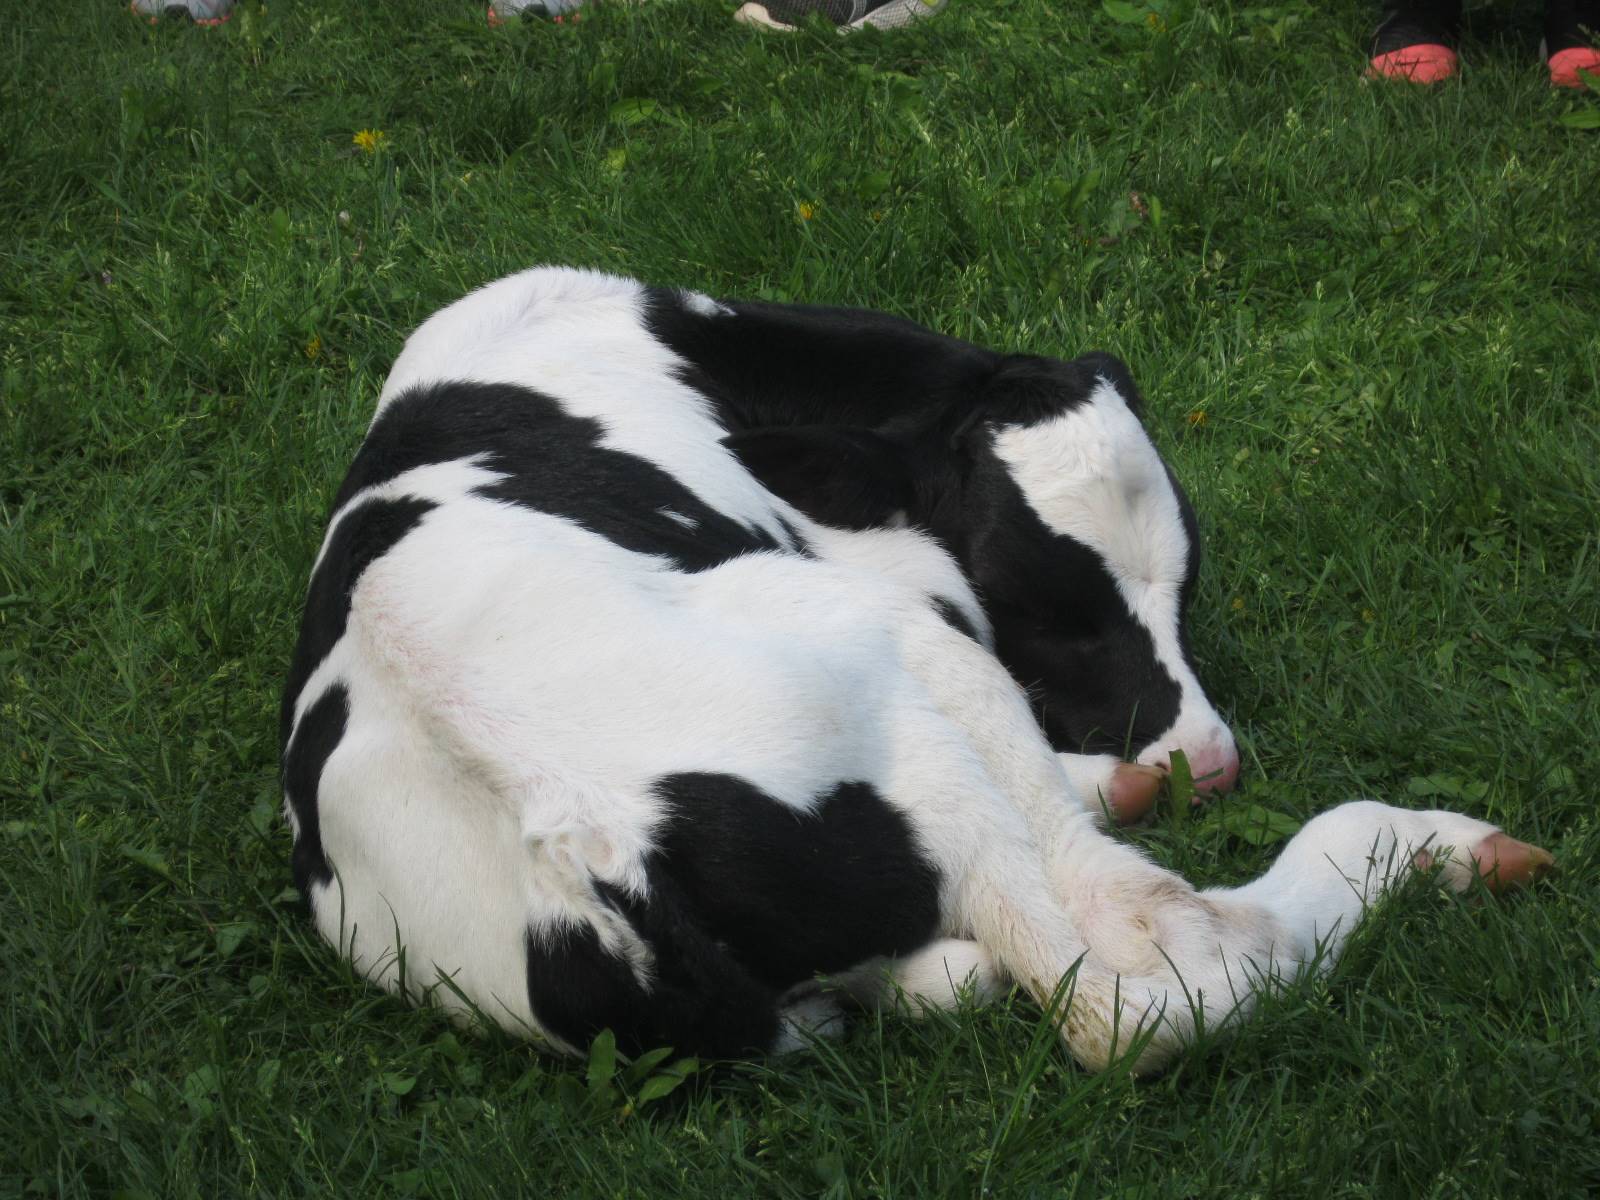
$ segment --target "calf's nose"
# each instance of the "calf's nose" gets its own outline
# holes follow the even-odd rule
[[[1184,751],[1196,791],[1200,793],[1226,794],[1236,786],[1240,770],[1240,760],[1236,747],[1230,738],[1224,741],[1214,741],[1195,746],[1177,747]],[[1170,770],[1171,762],[1169,749],[1162,749],[1148,754],[1148,760]],[[1146,761],[1146,756],[1141,756],[1141,761]]]
[[[1207,746],[1190,757],[1190,764],[1197,791],[1224,794],[1232,791],[1237,784],[1240,768],[1240,759],[1235,747],[1230,744],[1223,746]]]

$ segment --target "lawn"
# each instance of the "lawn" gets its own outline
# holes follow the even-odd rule
[[[1600,1182],[1600,521],[1600,95],[1552,95],[1535,58],[1537,10],[1527,4],[1475,13],[1464,80],[1431,93],[1358,82],[1369,4],[1214,5],[968,0],[905,34],[760,36],[731,24],[724,0],[659,0],[489,31],[480,0],[276,0],[216,31],[134,21],[114,0],[12,6],[0,35],[0,904],[0,1196],[1057,1196],[1580,1196]],[[1554,850],[1563,873],[1502,905],[1449,897],[1422,880],[1377,912],[1333,974],[1275,997],[1249,1026],[1148,1082],[1078,1071],[1027,1001],[924,1023],[868,1018],[811,1057],[702,1070],[665,1098],[590,1085],[586,1071],[398,1005],[352,977],[312,935],[290,882],[276,773],[276,706],[324,513],[406,331],[469,287],[539,261],[589,265],[711,292],[880,307],[997,347],[1066,355],[1101,346],[1127,359],[1148,396],[1152,430],[1195,499],[1208,548],[1193,640],[1210,693],[1238,731],[1248,777],[1235,798],[1182,820],[1168,809],[1130,837],[1200,882],[1243,881],[1269,861],[1277,832],[1351,795],[1462,809]]]

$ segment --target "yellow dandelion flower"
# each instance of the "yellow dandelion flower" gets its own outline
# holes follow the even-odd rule
[[[1237,596],[1232,599],[1231,606],[1232,610],[1236,612],[1242,611],[1245,607],[1245,602],[1242,597]]]
[[[1188,413],[1186,417],[1187,424],[1191,427],[1197,428],[1206,425],[1208,418],[1206,410],[1195,410]]]
[[[316,360],[320,355],[322,348],[322,340],[319,335],[315,334],[308,341],[304,348],[305,356],[310,360]]]
[[[352,140],[353,144],[369,155],[375,154],[386,146],[388,138],[385,131],[373,129],[361,129],[354,134]]]
[[[800,202],[797,206],[797,210],[798,214],[802,220],[807,221],[811,220],[814,216],[816,212],[816,206],[808,202]]]

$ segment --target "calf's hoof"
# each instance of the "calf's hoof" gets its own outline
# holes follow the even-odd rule
[[[1142,819],[1153,809],[1161,788],[1167,777],[1167,772],[1160,767],[1124,762],[1114,768],[1106,801],[1112,817],[1118,825],[1129,825]]]
[[[1498,830],[1484,838],[1470,851],[1477,872],[1492,893],[1501,894],[1526,885],[1555,869],[1555,858],[1544,849],[1515,839]]]

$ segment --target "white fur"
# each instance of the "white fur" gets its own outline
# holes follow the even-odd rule
[[[782,539],[781,518],[800,531],[816,557],[755,553],[691,575],[622,548],[568,520],[478,495],[495,473],[474,459],[419,468],[353,498],[333,523],[374,497],[423,496],[439,505],[359,578],[347,631],[297,698],[296,721],[333,685],[349,689],[350,722],[320,778],[320,837],[336,878],[312,894],[317,928],[375,981],[538,1037],[524,976],[525,933],[581,919],[648,984],[651,954],[622,918],[592,898],[591,877],[639,893],[662,811],[650,782],[677,771],[737,774],[798,811],[840,780],[867,780],[907,818],[943,878],[941,940],[895,963],[862,963],[841,985],[872,1002],[899,996],[940,1007],[994,996],[1012,979],[1047,1005],[1067,981],[1062,1034],[1079,1060],[1100,1067],[1126,1048],[1140,1023],[1154,1033],[1139,1066],[1157,1066],[1194,1034],[1196,1000],[1213,1019],[1241,1012],[1255,989],[1338,947],[1368,902],[1403,874],[1412,847],[1474,846],[1491,828],[1455,815],[1351,804],[1308,824],[1266,876],[1240,889],[1201,893],[1100,831],[1084,794],[1114,763],[1058,758],[1034,722],[1023,694],[987,649],[941,621],[929,598],[953,603],[987,639],[989,626],[955,563],[933,540],[906,528],[851,533],[817,526],[767,493],[725,450],[705,400],[676,379],[674,358],[641,327],[638,284],[588,273],[541,269],[493,283],[433,317],[408,342],[383,393],[383,404],[411,385],[443,379],[519,382],[604,425],[606,444],[658,463],[715,508]],[[1159,463],[1114,390],[1104,383],[1090,403],[1053,423],[1001,435],[1001,451],[1040,516],[1104,554],[1128,600],[1155,631],[1163,662],[1185,688],[1180,729],[1221,727],[1176,649],[1177,593],[1186,545]],[[786,1009],[782,1050],[837,1026],[832,1002],[812,996]],[[693,311],[738,320],[709,301],[691,300]]]

